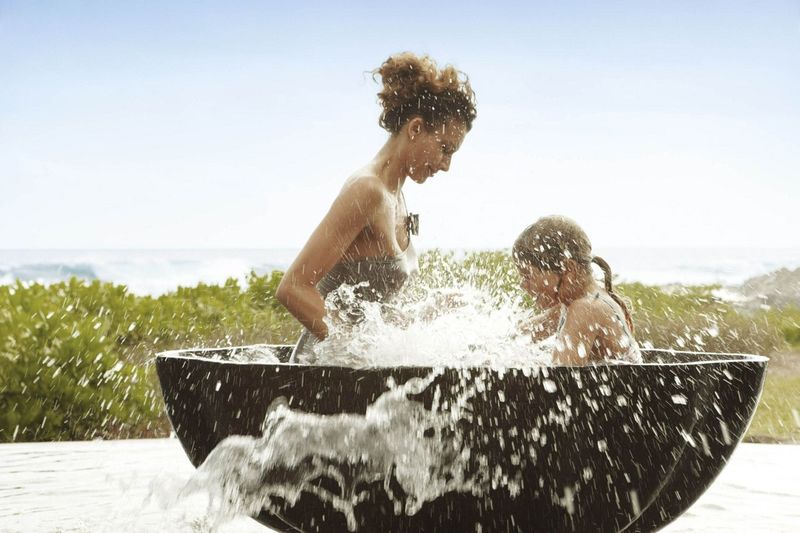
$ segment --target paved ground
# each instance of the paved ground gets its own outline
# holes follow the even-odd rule
[[[188,532],[210,532],[212,524],[203,516],[204,501],[193,501],[181,506],[169,505],[173,494],[193,470],[178,442],[170,439],[147,440],[14,444],[0,445],[0,532],[110,532],[141,533],[153,531]],[[797,532],[800,522],[800,445],[742,444],[737,449],[726,468],[708,492],[683,516],[663,531],[670,533],[693,532]],[[267,529],[245,517],[220,526],[219,532],[265,533]]]

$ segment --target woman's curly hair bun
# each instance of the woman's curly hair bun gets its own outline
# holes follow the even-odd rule
[[[476,116],[476,108],[475,95],[465,74],[448,65],[440,69],[428,55],[418,56],[410,52],[404,52],[390,56],[372,75],[382,77],[383,88],[378,94],[383,110],[379,120],[381,126],[389,132],[397,132],[407,120],[415,116],[421,116],[428,127],[432,128],[454,118],[462,120],[469,131]]]

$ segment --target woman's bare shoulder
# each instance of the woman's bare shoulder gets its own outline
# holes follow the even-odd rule
[[[340,196],[359,201],[360,205],[367,206],[374,206],[379,205],[384,201],[386,194],[386,188],[382,181],[375,175],[369,172],[359,171],[350,176],[345,182],[340,192]]]

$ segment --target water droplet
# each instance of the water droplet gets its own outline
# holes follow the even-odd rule
[[[674,404],[681,405],[687,405],[688,401],[687,397],[685,395],[681,394],[676,394],[672,395],[672,401]]]

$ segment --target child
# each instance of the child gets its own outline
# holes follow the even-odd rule
[[[641,355],[633,336],[633,327],[628,309],[620,297],[613,292],[610,267],[602,258],[593,256],[589,239],[583,230],[572,220],[559,216],[548,216],[540,219],[521,233],[514,244],[512,254],[522,279],[521,287],[533,297],[543,314],[533,319],[533,323],[522,326],[523,331],[531,334],[535,341],[555,335],[556,344],[553,356],[553,364],[575,366],[606,362],[641,363]],[[591,263],[597,264],[605,273],[605,288],[600,288],[592,277]]]

